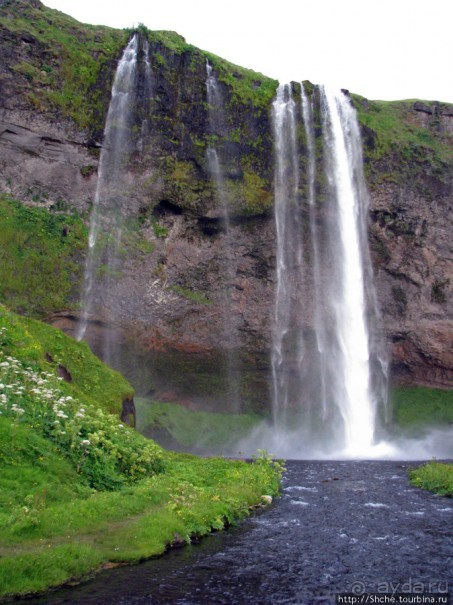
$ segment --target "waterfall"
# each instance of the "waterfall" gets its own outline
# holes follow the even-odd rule
[[[368,204],[362,168],[362,152],[360,134],[354,110],[345,94],[336,94],[323,86],[321,94],[324,124],[324,138],[326,154],[326,170],[337,233],[332,237],[336,250],[338,278],[330,292],[330,300],[333,305],[337,346],[336,372],[338,389],[335,401],[344,422],[344,440],[346,448],[360,451],[370,447],[373,443],[376,408],[376,399],[371,387],[370,359],[371,355],[367,321],[367,305],[365,287],[364,247],[366,243],[366,219]]]
[[[347,96],[320,87],[321,122],[323,142],[323,161],[317,158],[313,105],[302,84],[300,113],[293,97],[291,84],[279,85],[273,107],[275,162],[275,183],[276,267],[277,277],[274,318],[274,330],[271,358],[273,394],[274,444],[284,455],[329,455],[340,452],[347,455],[365,455],[372,450],[375,439],[377,407],[386,401],[386,355],[378,329],[379,318],[367,238],[368,195],[363,173],[360,132],[355,112]],[[298,126],[299,114],[304,124],[304,154],[298,143]],[[325,183],[318,194],[319,183]]]
[[[294,370],[294,363],[288,350],[288,338],[295,335],[300,353],[302,349],[299,331],[295,325],[293,319],[296,280],[293,273],[295,268],[301,268],[302,260],[302,244],[300,231],[297,227],[299,176],[298,158],[296,139],[296,105],[293,99],[290,84],[278,86],[276,99],[273,103],[273,117],[275,144],[275,171],[274,184],[275,206],[275,218],[277,237],[276,264],[277,270],[277,284],[274,321],[275,325],[271,359],[273,382],[273,412],[274,422],[280,430],[286,426],[290,395],[291,382],[297,379],[298,374]]]
[[[316,367],[319,377],[319,402],[321,410],[321,418],[323,422],[327,420],[327,366],[326,359],[328,352],[326,328],[324,315],[322,311],[322,279],[320,260],[320,237],[315,204],[316,200],[315,193],[316,166],[315,147],[315,139],[313,119],[313,106],[305,91],[304,83],[301,83],[301,101],[307,151],[307,173],[310,234],[313,257],[312,265],[313,279],[313,289],[314,307],[313,318],[316,341],[316,350],[317,354]]]
[[[215,186],[216,196],[221,215],[221,221],[223,225],[223,248],[222,271],[225,282],[225,286],[222,293],[223,337],[226,344],[224,353],[226,369],[225,376],[227,384],[226,393],[230,409],[235,412],[240,412],[240,371],[238,355],[239,346],[238,325],[237,317],[234,312],[232,295],[236,276],[236,264],[234,256],[228,194],[221,162],[220,152],[212,144],[208,146],[206,154],[209,172]],[[206,88],[209,116],[209,134],[218,138],[225,130],[225,120],[223,98],[216,78],[210,63],[206,59]]]
[[[107,304],[111,310],[112,302],[109,297],[116,282],[120,278],[122,267],[122,252],[121,248],[128,190],[127,169],[130,158],[138,143],[133,131],[138,84],[138,62],[139,40],[135,34],[126,46],[116,69],[106,121],[104,133],[104,139],[99,162],[98,179],[90,221],[89,243],[85,266],[83,287],[81,299],[81,315],[76,334],[76,339],[80,340],[85,337],[90,320],[101,316],[109,321],[109,326],[104,330],[101,354],[104,361],[112,364],[115,350],[117,336],[111,311],[104,311]],[[150,76],[145,73],[145,80]]]

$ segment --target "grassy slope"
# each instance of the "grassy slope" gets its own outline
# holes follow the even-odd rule
[[[133,389],[127,381],[118,373],[105,366],[98,358],[93,355],[85,342],[77,342],[60,331],[38,321],[32,319],[21,317],[9,312],[4,306],[0,304],[0,327],[6,330],[0,337],[1,352],[5,355],[18,355],[21,362],[35,366],[41,370],[57,376],[59,364],[65,367],[72,377],[72,382],[61,382],[66,395],[83,400],[96,405],[105,411],[117,415],[121,412],[123,399],[133,396]]]
[[[13,39],[20,41],[24,35],[41,51],[31,53],[10,67],[21,80],[23,94],[33,108],[43,111],[50,110],[71,118],[79,127],[91,130],[102,129],[105,116],[107,110],[105,97],[109,96],[111,81],[104,81],[103,74],[104,67],[116,59],[127,41],[128,32],[105,27],[81,24],[73,18],[58,11],[44,6],[35,7],[25,0],[5,0],[0,12],[0,26]]]
[[[134,561],[162,553],[172,541],[189,541],[191,536],[202,535],[248,513],[250,507],[259,503],[262,493],[276,494],[279,487],[279,471],[263,457],[254,464],[220,459],[202,459],[167,452],[119,422],[118,417],[102,410],[119,411],[122,396],[131,395],[131,388],[123,378],[99,362],[84,344],[75,342],[51,327],[13,314],[0,305],[0,467],[0,597],[42,590],[82,575],[106,562]],[[60,381],[56,375],[59,363],[71,370],[72,382]]]
[[[163,429],[173,440],[184,448],[197,448],[197,451],[220,452],[227,452],[234,451],[235,446],[241,438],[245,438],[254,427],[263,420],[260,416],[249,414],[229,414],[194,411],[189,410],[182,405],[153,401],[145,399],[136,399],[137,421],[137,430],[146,435],[150,435]]]

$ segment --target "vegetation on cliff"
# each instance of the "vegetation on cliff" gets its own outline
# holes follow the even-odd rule
[[[0,480],[0,597],[39,591],[83,575],[107,562],[135,561],[162,553],[172,542],[183,543],[223,526],[248,513],[250,507],[260,503],[261,495],[278,493],[281,468],[263,455],[254,464],[220,459],[205,460],[166,452],[121,422],[117,415],[123,399],[132,395],[132,388],[122,377],[95,358],[84,343],[77,343],[57,330],[33,320],[21,318],[0,305],[0,461],[2,468]]]
[[[87,230],[81,218],[76,214],[51,213],[46,208],[28,207],[12,199],[8,196],[0,194],[0,302],[6,303],[14,311],[41,318],[54,311],[73,305],[79,291],[79,283],[83,266],[81,261],[87,240]]]
[[[206,169],[206,148],[215,144],[224,164],[225,182],[233,213],[240,215],[266,214],[272,206],[272,135],[270,123],[270,108],[278,84],[275,80],[233,64],[208,52],[197,49],[175,32],[149,30],[142,25],[135,29],[116,30],[112,28],[82,24],[60,12],[46,7],[37,0],[4,0],[0,12],[5,64],[0,82],[4,98],[12,97],[14,104],[61,118],[69,118],[92,139],[101,140],[116,64],[129,36],[136,31],[149,42],[149,56],[155,87],[149,107],[152,145],[149,158],[143,153],[142,163],[151,160],[157,169],[153,177],[154,185],[162,179],[165,187],[160,196],[183,208],[197,213],[212,201],[213,193]],[[450,105],[412,101],[384,102],[367,100],[357,95],[351,95],[362,125],[366,164],[370,185],[408,182],[429,194],[429,178],[445,183],[451,158],[451,133],[442,126],[443,116],[451,116],[453,111]],[[214,131],[208,127],[209,122],[205,83],[207,59],[212,66],[224,103],[224,118]],[[310,94],[317,88],[306,82]]]
[[[3,43],[7,49],[11,63],[9,67],[20,81],[23,102],[37,111],[50,111],[72,119],[81,128],[102,132],[116,59],[127,41],[128,32],[105,27],[82,24],[64,13],[46,7],[38,1],[22,0],[5,0],[0,10],[0,26],[3,30]]]
[[[358,95],[351,95],[361,125],[364,144],[365,165],[370,182],[374,185],[384,182],[394,183],[409,182],[413,185],[423,186],[423,180],[429,177],[444,181],[449,175],[448,167],[452,161],[451,147],[453,140],[450,130],[443,125],[443,119],[453,115],[453,107],[445,103],[423,102],[415,100],[393,101],[370,101]],[[429,192],[429,188],[425,185],[424,190]]]

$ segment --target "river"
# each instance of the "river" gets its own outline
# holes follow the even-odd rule
[[[444,593],[451,589],[453,550],[451,536],[452,500],[410,486],[407,477],[408,462],[380,461],[293,461],[287,463],[282,495],[267,510],[224,532],[216,533],[196,544],[172,552],[156,560],[103,572],[90,581],[75,587],[61,589],[42,598],[23,601],[29,605],[233,605],[322,604],[335,603],[335,595],[342,593]]]

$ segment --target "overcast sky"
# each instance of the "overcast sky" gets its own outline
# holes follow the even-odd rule
[[[236,64],[253,69],[283,82],[309,79],[314,83],[330,83],[372,99],[390,100],[416,98],[453,102],[453,2],[449,0],[272,0],[95,0],[44,0],[44,4],[62,11],[83,22],[123,28],[143,23],[150,29],[175,31],[184,36],[189,43],[218,55]]]

